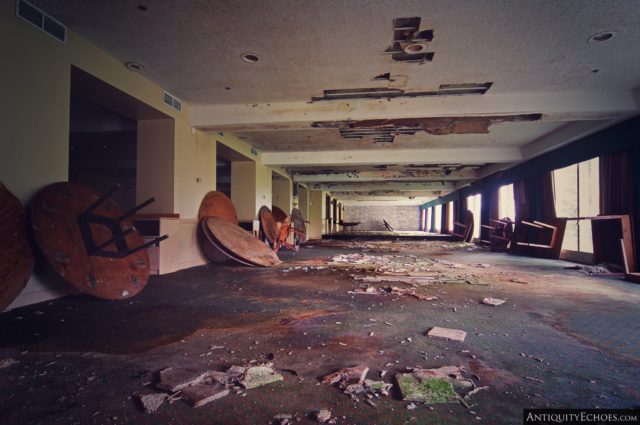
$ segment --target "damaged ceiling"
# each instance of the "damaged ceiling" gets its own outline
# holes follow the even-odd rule
[[[33,2],[122,61],[136,61],[143,66],[141,73],[188,103],[193,126],[210,132],[229,131],[261,151],[265,164],[287,168],[298,182],[362,183],[376,181],[405,182],[448,181],[456,187],[531,158],[638,114],[640,56],[628,53],[640,50],[640,11],[635,0],[600,1],[520,2],[497,0],[476,5],[461,1],[438,0],[430,1],[357,0],[346,2],[320,0],[304,1],[186,3],[158,0],[140,7],[139,2],[94,2],[51,0]],[[436,167],[448,164],[474,165],[473,173]],[[411,166],[437,166],[427,173],[409,172]],[[407,194],[398,188],[383,193],[396,198]],[[603,42],[593,42],[594,34],[610,33]],[[443,192],[430,190],[422,193],[426,199]]]

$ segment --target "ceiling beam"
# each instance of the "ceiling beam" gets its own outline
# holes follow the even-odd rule
[[[405,182],[437,182],[467,180],[474,180],[478,178],[478,170],[469,168],[458,170],[453,170],[447,171],[436,169],[387,170],[365,171],[325,172],[312,172],[296,171],[292,173],[294,182],[302,182],[310,184],[315,183],[340,182],[384,182],[388,181]]]
[[[365,182],[355,182],[328,183],[317,183],[309,184],[310,190],[336,191],[343,192],[372,191],[408,191],[435,192],[450,191],[455,189],[454,183],[450,182],[379,182],[375,183]]]
[[[442,195],[442,191],[413,191],[391,190],[371,190],[369,191],[330,191],[331,196],[337,198],[358,198],[366,196],[395,197],[405,197],[409,198],[422,197],[434,197]]]
[[[214,131],[225,130],[229,131],[254,128],[267,128],[272,125],[296,128],[308,127],[308,123],[316,121],[328,121],[436,117],[501,115],[543,113],[543,119],[566,121],[604,119],[613,119],[625,114],[637,113],[638,107],[634,93],[624,90],[528,93],[505,93],[465,96],[449,96],[383,99],[371,99],[338,101],[269,103],[259,104],[195,104],[190,107],[191,124],[201,129]]]
[[[522,161],[522,155],[518,147],[487,147],[483,148],[420,149],[372,150],[297,152],[262,152],[261,157],[262,164],[269,166],[312,166],[335,165],[368,165],[391,164],[447,164],[451,163],[466,164],[513,162]]]
[[[412,198],[401,196],[360,196],[358,197],[344,197],[336,198],[339,202],[345,205],[361,204],[382,205],[391,205],[395,206],[402,205],[412,205],[419,206],[434,199],[434,197],[418,197]]]

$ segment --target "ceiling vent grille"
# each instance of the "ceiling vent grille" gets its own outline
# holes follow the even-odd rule
[[[182,112],[182,101],[177,98],[174,96],[166,92],[164,92],[163,100],[166,105],[179,112]]]
[[[16,4],[16,15],[57,40],[65,45],[67,41],[67,27],[38,8],[24,0],[18,0]]]

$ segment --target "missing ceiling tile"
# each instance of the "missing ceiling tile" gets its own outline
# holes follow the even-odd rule
[[[433,40],[434,33],[432,29],[420,30],[421,17],[410,17],[408,18],[395,18],[394,23],[393,36],[392,45],[387,48],[384,52],[392,55],[392,59],[396,61],[425,63],[433,60],[434,53],[429,51],[428,43]]]
[[[468,134],[487,134],[491,125],[506,122],[520,122],[537,121],[542,118],[542,114],[536,113],[534,114],[523,114],[500,116],[435,117],[388,119],[377,119],[357,121],[337,121],[315,122],[310,125],[315,128],[337,128],[344,139],[361,139],[367,137],[378,143],[392,143],[397,135],[413,135],[418,132],[424,132],[433,135]]]
[[[409,92],[396,88],[368,88],[346,89],[338,89],[324,90],[324,96],[312,97],[312,101],[347,100],[348,99],[377,99],[403,97],[426,97],[439,96],[462,95],[484,95],[492,86],[493,82],[486,82],[484,83],[470,83],[448,84],[440,85],[438,90],[418,91]],[[388,74],[382,74],[374,78],[382,80]],[[388,81],[395,81],[392,78]]]
[[[391,76],[390,72],[388,72],[376,76],[372,79],[375,81],[387,81],[391,82],[395,81],[395,80],[391,78]]]

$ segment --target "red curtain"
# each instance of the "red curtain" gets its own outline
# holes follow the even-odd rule
[[[640,244],[637,237],[640,231],[640,201],[639,197],[640,185],[640,148],[634,148],[600,157],[599,167],[600,185],[600,211],[601,215],[626,214],[631,215],[631,219],[636,253],[640,252]],[[593,226],[594,238],[594,251],[598,253],[599,261],[618,263],[620,258],[619,240],[621,236],[621,230],[616,222],[602,221],[604,222],[594,222]]]

